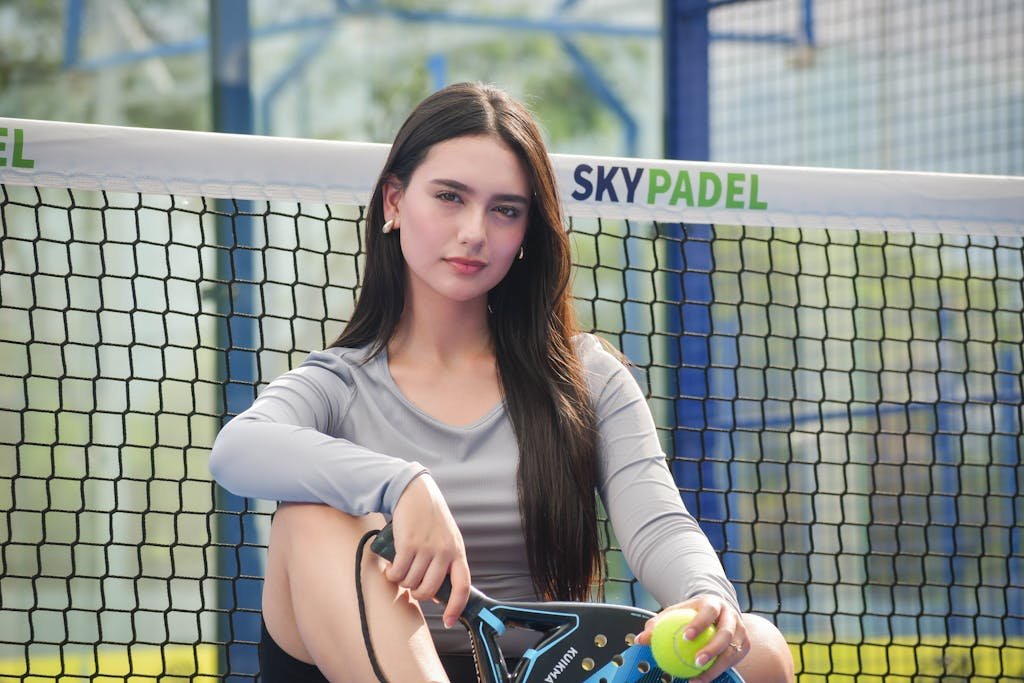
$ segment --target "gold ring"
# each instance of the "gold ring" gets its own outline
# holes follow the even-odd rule
[[[743,647],[739,641],[734,641],[729,644],[738,654],[743,654]]]

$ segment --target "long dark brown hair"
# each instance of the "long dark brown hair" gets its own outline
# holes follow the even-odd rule
[[[554,174],[537,124],[523,105],[503,91],[485,84],[456,84],[430,95],[412,112],[398,132],[367,209],[365,240],[365,273],[353,316],[333,346],[369,348],[372,356],[380,353],[393,335],[405,305],[405,265],[397,237],[382,234],[384,183],[396,178],[404,187],[433,144],[467,135],[491,135],[516,152],[528,174],[532,193],[524,242],[526,258],[514,261],[506,277],[489,292],[490,324],[504,401],[519,444],[517,487],[531,573],[536,590],[546,599],[583,600],[601,577],[602,567],[595,501],[597,474],[595,415],[572,338],[579,332],[570,298],[571,255],[560,206]]]

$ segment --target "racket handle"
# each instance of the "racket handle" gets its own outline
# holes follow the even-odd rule
[[[390,562],[394,561],[396,553],[394,543],[394,537],[392,524],[388,522],[371,543],[371,549],[377,554]],[[449,577],[446,575],[435,597],[446,603],[451,593],[451,585]]]

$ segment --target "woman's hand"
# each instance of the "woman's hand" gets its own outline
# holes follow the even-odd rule
[[[409,590],[412,596],[419,601],[430,600],[436,595],[445,577],[451,575],[451,592],[443,616],[445,627],[452,627],[464,609],[469,596],[470,575],[462,536],[437,485],[429,475],[424,474],[413,480],[401,495],[393,511],[393,524],[395,544],[395,560],[385,571],[385,578]]]
[[[734,666],[749,653],[750,643],[746,628],[741,614],[722,598],[710,595],[700,595],[667,608],[646,622],[644,631],[637,636],[636,642],[643,645],[649,645],[655,624],[666,615],[675,610],[687,608],[694,610],[696,614],[686,629],[684,638],[693,639],[709,625],[714,624],[716,628],[716,633],[703,649],[697,652],[696,659],[698,665],[705,663],[713,657],[717,657],[714,665],[697,677],[689,679],[690,683],[702,683],[712,681],[728,668]]]

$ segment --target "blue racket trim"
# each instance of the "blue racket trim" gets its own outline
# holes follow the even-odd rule
[[[744,678],[734,670],[730,668],[715,679],[712,683],[745,683]]]
[[[485,649],[486,661],[491,670],[492,676],[495,681],[501,681],[503,676],[498,667],[497,661],[498,657],[491,649],[492,641],[487,636],[485,629],[491,625],[486,621],[482,621],[477,624],[476,628],[480,636],[479,640],[482,647]]]
[[[570,615],[560,612],[553,612],[541,610],[526,610],[522,608],[513,608],[504,606],[500,606],[495,608],[497,610],[521,614],[528,612],[538,614],[543,614],[552,615],[560,618],[571,617],[572,621],[565,622],[573,624],[565,630],[558,638],[553,640],[540,649],[536,649],[532,648],[523,653],[522,659],[527,661],[526,669],[521,680],[528,680],[535,664],[537,658],[559,643],[579,628],[579,617],[576,615]]]
[[[505,624],[488,609],[484,608],[478,612],[478,617],[485,622],[499,635],[503,635],[507,631]]]

